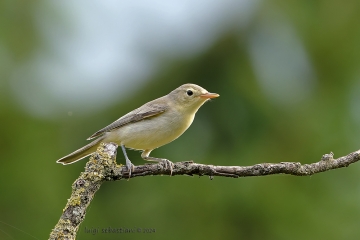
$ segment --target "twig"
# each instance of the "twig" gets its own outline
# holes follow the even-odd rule
[[[94,195],[104,181],[114,181],[129,178],[126,166],[116,165],[116,155],[117,145],[113,143],[102,143],[95,154],[93,154],[85,168],[85,172],[82,172],[77,180],[72,184],[72,194],[65,207],[59,221],[51,233],[49,239],[74,239],[81,223],[85,219],[86,210],[94,196]],[[174,164],[173,175],[190,175],[209,176],[211,180],[214,176],[231,177],[233,178],[255,176],[262,176],[276,174],[288,174],[298,176],[307,176],[334,169],[345,167],[360,160],[360,149],[347,155],[336,159],[333,158],[333,153],[323,155],[320,161],[310,164],[301,164],[297,162],[266,163],[258,164],[251,166],[219,166],[200,164],[194,163],[190,161],[184,162],[178,162]],[[164,164],[161,163],[157,164],[148,164],[135,167],[132,173],[131,178],[143,176],[170,174],[170,170],[165,168]]]

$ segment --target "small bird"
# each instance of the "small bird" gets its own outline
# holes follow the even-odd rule
[[[123,116],[106,127],[101,129],[90,136],[87,140],[96,139],[87,145],[60,159],[56,162],[65,165],[73,163],[82,159],[90,155],[96,151],[101,142],[107,143],[113,142],[121,146],[126,162],[130,177],[134,167],[126,153],[126,148],[138,150],[142,150],[141,158],[148,161],[163,162],[166,168],[170,170],[170,175],[172,175],[173,167],[173,163],[167,159],[150,157],[150,152],[155,149],[171,142],[176,139],[185,132],[192,123],[196,113],[201,106],[209,99],[219,97],[219,94],[209,92],[200,86],[193,84],[184,84],[166,95],[149,102]]]

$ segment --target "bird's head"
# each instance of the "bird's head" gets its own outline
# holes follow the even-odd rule
[[[184,110],[196,112],[205,102],[213,98],[219,97],[219,94],[215,93],[210,93],[205,89],[195,84],[184,84],[169,93],[169,97],[175,105],[176,106],[181,109],[184,108]]]

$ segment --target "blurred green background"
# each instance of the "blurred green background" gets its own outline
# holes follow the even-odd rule
[[[252,165],[264,162],[298,161],[304,163],[319,161],[322,155],[333,151],[336,158],[359,149],[360,129],[360,1],[254,1],[248,0],[151,1],[12,1],[6,0],[0,2],[0,150],[2,162],[0,169],[0,239],[47,239],[51,230],[56,224],[71,193],[71,185],[83,169],[86,161],[67,166],[56,164],[56,160],[84,145],[91,134],[128,112],[148,101],[166,94],[180,85],[189,82],[200,85],[210,91],[219,93],[221,97],[204,105],[199,111],[193,124],[185,134],[174,142],[154,151],[152,155],[176,161],[194,160],[199,163],[219,165]],[[274,176],[231,179],[216,177],[211,181],[208,177],[164,176],[137,178],[128,181],[106,182],[97,193],[80,228],[77,239],[334,239],[360,239],[360,204],[359,163],[346,168],[319,174],[310,177]],[[141,228],[157,229],[155,233],[101,234],[101,229],[107,227],[128,229]],[[128,151],[130,159],[137,165],[144,164],[139,152]],[[100,229],[98,234],[85,233],[85,229]],[[118,153],[117,163],[124,163],[123,155]]]

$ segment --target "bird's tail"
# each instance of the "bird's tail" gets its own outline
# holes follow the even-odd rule
[[[97,150],[97,149],[104,137],[100,137],[83,147],[56,161],[58,163],[60,163],[64,165],[71,164],[84,158],[90,155]]]

